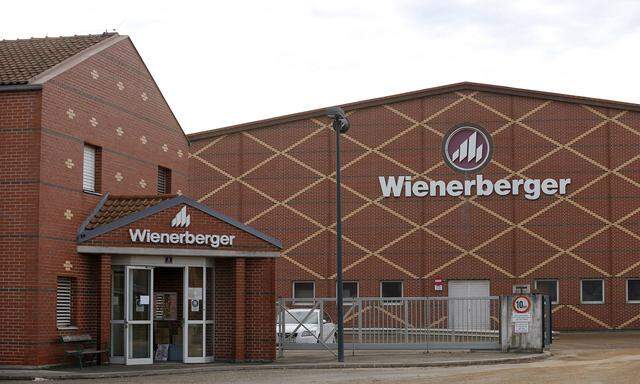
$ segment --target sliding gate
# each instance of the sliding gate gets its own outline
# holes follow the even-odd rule
[[[486,297],[414,297],[392,298],[356,298],[344,301],[345,349],[418,349],[423,350],[446,349],[499,349],[500,305],[498,296]],[[336,321],[337,310],[335,298],[322,298],[302,300],[280,298],[277,302],[277,312],[276,332],[279,353],[282,357],[284,350],[301,349],[325,349],[331,351],[337,347],[335,334],[337,326]]]

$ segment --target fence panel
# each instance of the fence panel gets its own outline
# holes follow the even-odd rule
[[[374,298],[357,298],[345,301],[344,308],[345,340],[345,349],[358,349],[499,349],[500,312],[498,296],[461,298],[436,297]],[[285,349],[323,349],[332,350],[336,348],[337,309],[335,298],[323,298],[309,299],[305,301],[281,298],[277,303],[277,319],[276,328],[279,351],[282,356]]]

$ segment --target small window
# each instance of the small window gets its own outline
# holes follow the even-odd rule
[[[87,144],[84,145],[83,166],[83,190],[87,192],[92,192],[96,193],[100,191],[100,176],[99,178],[101,167],[101,151],[99,147],[94,146]]]
[[[381,284],[380,293],[382,298],[397,298],[403,296],[402,282],[398,281],[382,281]]]
[[[632,303],[640,303],[640,279],[628,279],[627,282],[627,302]]]
[[[171,171],[170,169],[159,166],[158,169],[157,192],[159,194],[171,194]]]
[[[353,300],[359,296],[358,286],[358,282],[343,282],[343,300],[346,304],[350,304]]]
[[[314,300],[315,294],[315,286],[314,282],[293,282],[293,293],[294,301],[303,302],[309,302]]]
[[[551,300],[552,304],[558,304],[559,294],[559,289],[558,280],[552,279],[543,279],[535,281],[535,289],[546,295],[549,295]]]
[[[604,303],[604,281],[600,279],[591,279],[587,280],[581,280],[581,303],[590,304],[599,304]]]
[[[57,281],[56,314],[56,323],[58,328],[70,327],[72,324],[72,279],[67,277],[58,277]]]

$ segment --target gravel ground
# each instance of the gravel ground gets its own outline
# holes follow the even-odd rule
[[[306,384],[319,383],[402,383],[532,383],[629,383],[640,383],[640,333],[631,332],[602,334],[563,334],[552,349],[554,356],[546,360],[531,363],[443,368],[355,369],[280,370],[224,372],[197,374],[179,374],[168,377],[155,376],[97,380],[75,380],[67,383],[158,383],[165,381],[169,383],[248,383],[265,384],[302,383]]]

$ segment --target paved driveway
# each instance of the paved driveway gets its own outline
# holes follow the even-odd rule
[[[562,334],[552,349],[554,356],[546,360],[531,363],[443,368],[348,369],[278,370],[187,374],[96,380],[75,380],[71,383],[255,383],[259,384],[320,383],[450,383],[582,383],[640,383],[640,333],[636,332],[616,333]]]

